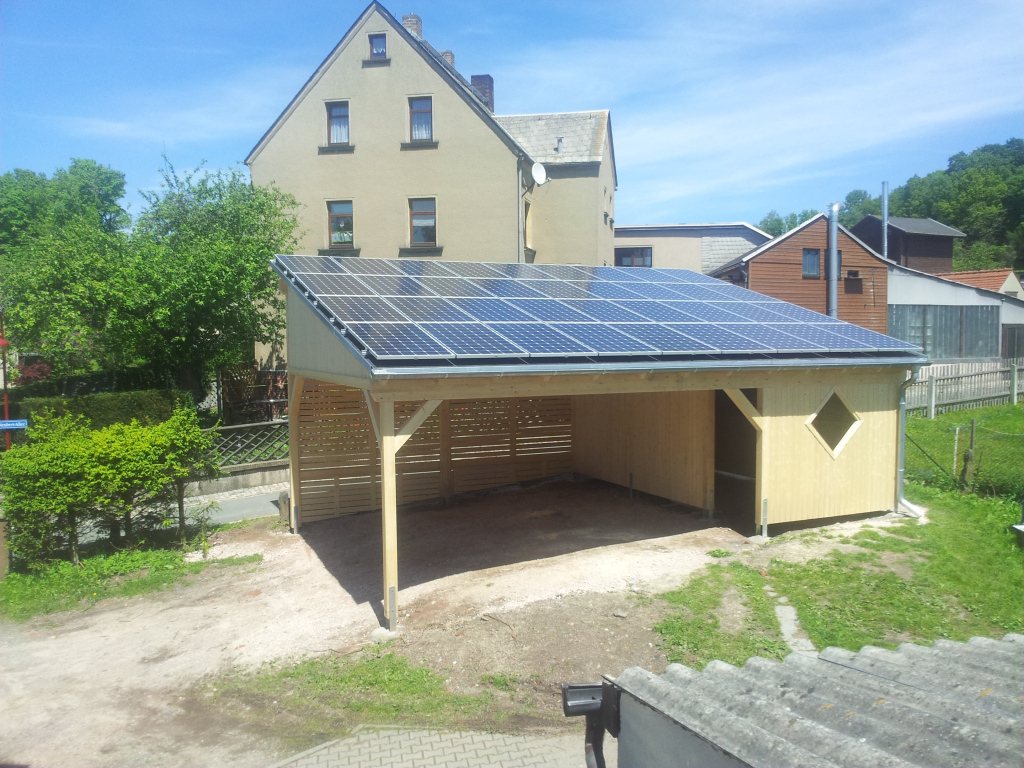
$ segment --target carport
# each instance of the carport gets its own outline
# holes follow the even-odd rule
[[[398,582],[397,505],[574,472],[713,512],[717,482],[750,482],[749,513],[760,526],[891,510],[897,496],[899,401],[904,383],[923,357],[910,345],[687,271],[545,265],[490,264],[279,255],[272,263],[287,293],[292,527],[345,514],[382,510],[384,611],[389,627],[397,625]]]

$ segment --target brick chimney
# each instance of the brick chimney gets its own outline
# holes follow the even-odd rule
[[[448,64],[454,68],[455,64],[455,60],[454,53],[449,50],[445,50],[439,52],[442,58],[446,60]]]
[[[422,39],[422,18],[415,14],[405,14],[402,18],[402,24],[405,29],[418,39]]]
[[[475,89],[490,111],[494,113],[494,82],[492,76],[486,74],[482,75],[471,75],[471,86]]]

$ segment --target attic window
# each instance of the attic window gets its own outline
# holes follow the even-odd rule
[[[806,425],[832,457],[836,458],[846,445],[861,423],[861,419],[848,405],[839,393],[833,390],[813,415],[807,420]]]
[[[374,34],[369,36],[370,50],[370,59],[383,59],[387,58],[386,34]]]

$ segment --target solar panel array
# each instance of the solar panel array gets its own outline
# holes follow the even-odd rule
[[[506,359],[615,357],[634,359],[684,356],[867,353],[910,353],[920,351],[914,345],[686,270],[526,264],[370,259],[288,255],[276,257],[273,265],[330,321],[378,361]]]

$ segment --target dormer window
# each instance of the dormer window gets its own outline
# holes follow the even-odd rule
[[[370,52],[370,59],[386,59],[387,55],[386,34],[374,34],[369,36]]]
[[[345,145],[350,144],[349,129],[349,107],[348,102],[327,103],[328,123],[328,144],[332,146]]]

